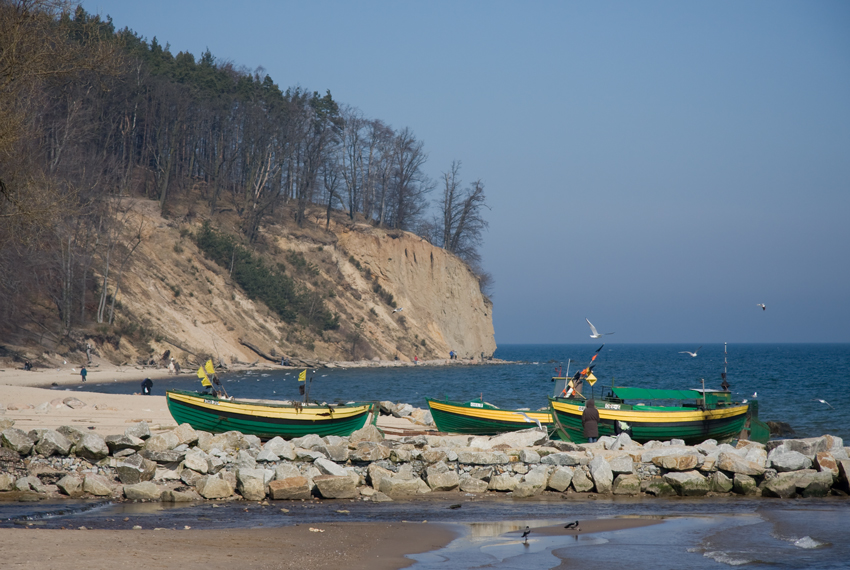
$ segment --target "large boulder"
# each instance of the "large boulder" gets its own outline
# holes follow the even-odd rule
[[[196,484],[196,490],[201,496],[207,499],[217,499],[230,497],[233,494],[235,485],[220,473],[219,474],[201,477]]]
[[[839,476],[839,470],[838,463],[832,452],[818,452],[815,458],[815,465],[820,472],[829,472],[837,480]]]
[[[385,477],[380,479],[380,484],[379,491],[393,498],[401,496],[409,496],[418,494],[427,493],[431,491],[430,487],[421,479],[404,479],[397,477]]]
[[[547,483],[547,487],[552,490],[559,492],[565,491],[569,486],[572,480],[574,473],[574,469],[569,467],[559,466],[554,469],[551,474]]]
[[[124,435],[135,438],[145,440],[151,437],[152,433],[151,434],[150,428],[146,421],[142,421],[126,429]]]
[[[319,493],[323,498],[330,499],[351,499],[357,497],[356,483],[347,475],[321,475],[314,478],[313,481]]]
[[[297,476],[269,482],[269,493],[272,499],[277,500],[301,500],[310,499],[312,495],[311,491],[312,487],[308,479],[302,476]]]
[[[808,470],[796,481],[797,493],[804,497],[823,497],[829,495],[833,482],[833,477],[831,473],[827,472],[815,472]]]
[[[286,478],[301,476],[301,473],[299,469],[296,464],[290,463],[282,463],[276,468],[275,473],[274,479],[279,480],[288,479]]]
[[[509,473],[505,472],[491,476],[488,488],[489,490],[498,491],[512,491],[516,488],[520,481],[520,478]]]
[[[100,435],[93,433],[86,433],[76,445],[75,454],[91,462],[96,462],[108,456],[109,450],[104,440]]]
[[[146,449],[142,449],[139,453],[144,457],[159,464],[172,464],[177,463],[183,460],[186,454],[185,451],[170,450],[168,451],[153,451]]]
[[[390,455],[390,449],[378,443],[369,441],[361,441],[356,444],[354,449],[350,450],[349,457],[353,462],[372,462],[379,461],[383,459],[388,459]]]
[[[367,471],[367,479],[374,489],[379,490],[380,488],[380,483],[383,478],[389,477],[393,477],[395,474],[391,471],[374,463],[368,466]]]
[[[34,447],[35,451],[42,456],[47,457],[54,455],[67,456],[73,443],[62,434],[54,430],[45,430],[38,442]]]
[[[573,488],[576,492],[588,492],[594,488],[594,483],[585,467],[584,468],[575,470],[571,483]]]
[[[735,473],[733,480],[733,492],[742,495],[761,495],[761,490],[758,486],[754,478],[748,475],[739,473]]]
[[[145,481],[136,484],[124,485],[123,490],[123,494],[127,499],[136,500],[142,500],[155,501],[160,499],[162,491],[157,485],[149,481]]]
[[[812,466],[812,459],[802,453],[792,450],[784,446],[780,446],[771,451],[768,457],[768,466],[779,472],[785,472],[798,471],[808,469]]]
[[[767,452],[771,453],[778,448],[782,448],[786,451],[795,451],[804,455],[813,461],[818,452],[829,451],[842,445],[841,439],[829,435],[812,438],[779,440],[769,441],[767,444]]]
[[[113,484],[103,476],[90,473],[85,475],[83,483],[83,491],[88,494],[98,496],[110,496],[113,492]]]
[[[160,502],[169,502],[178,503],[195,502],[201,500],[202,497],[195,492],[190,490],[183,491],[171,490],[168,489],[163,491],[160,497]]]
[[[104,440],[109,450],[110,454],[114,455],[115,453],[126,450],[139,451],[144,447],[144,440],[134,436],[130,436],[126,435],[109,435],[104,438]]]
[[[323,474],[335,476],[345,476],[346,473],[345,469],[336,463],[326,458],[318,458],[313,463]]]
[[[652,459],[653,464],[669,471],[690,471],[696,469],[702,462],[701,456],[697,453],[683,453],[657,456]]]
[[[75,475],[71,475],[69,474],[59,480],[56,484],[60,491],[72,498],[76,498],[82,496],[84,493],[83,486],[84,482],[83,479]]]
[[[573,466],[585,465],[589,463],[589,459],[584,452],[560,452],[547,455],[541,458],[541,463],[549,465],[575,467]]]
[[[457,452],[458,458],[458,463],[468,465],[498,465],[510,463],[509,457],[504,453],[499,451],[482,451],[460,450]]]
[[[641,485],[642,490],[648,494],[658,497],[677,495],[676,490],[667,482],[661,477],[654,477]]]
[[[749,461],[744,457],[736,453],[729,451],[723,451],[718,454],[716,465],[718,469],[731,473],[752,476],[760,476],[764,474],[765,468],[754,461]]]
[[[183,463],[184,467],[205,475],[210,471],[209,459],[206,453],[199,449],[195,448],[186,453],[183,459]]]
[[[186,423],[182,423],[171,432],[178,438],[179,445],[185,444],[188,445],[192,445],[198,441],[198,432],[190,425]]]
[[[266,442],[263,446],[263,450],[269,451],[274,454],[279,458],[291,461],[295,459],[294,447],[291,443],[278,436]]]
[[[459,477],[459,485],[458,483],[459,490],[465,493],[473,493],[478,494],[486,492],[488,486],[488,482],[481,479],[475,478],[467,474],[464,474]]]
[[[132,455],[121,459],[115,468],[119,480],[125,485],[134,485],[143,482],[152,480],[156,472],[156,463],[145,458],[138,454]]]
[[[265,498],[266,494],[266,470],[262,469],[239,468],[236,473],[237,487],[238,491],[246,500],[259,501]]]
[[[731,491],[733,487],[733,480],[729,478],[726,474],[721,471],[714,471],[709,477],[709,487],[712,492],[719,493],[727,493]]]
[[[506,446],[511,449],[516,449],[527,448],[539,445],[547,440],[548,436],[545,430],[535,428],[518,431],[509,432],[490,438],[486,446],[480,446],[481,449],[493,449],[499,446]]]
[[[679,496],[702,496],[706,494],[711,490],[707,479],[699,473],[695,471],[688,472],[672,472],[664,475],[664,479],[676,492]]]
[[[761,487],[762,494],[763,496],[783,498],[790,498],[795,496],[797,492],[797,481],[801,475],[799,472],[782,472],[764,483]]]
[[[331,444],[326,444],[317,448],[319,450],[325,454],[331,460],[335,462],[344,463],[348,460],[350,455],[348,443],[344,441]]]
[[[384,440],[384,434],[375,425],[369,424],[362,428],[353,432],[349,437],[349,442],[353,444],[363,441],[379,443]]]
[[[151,452],[160,452],[171,451],[181,443],[177,435],[173,432],[167,432],[150,437],[145,443],[144,450]]]
[[[7,473],[0,473],[0,491],[8,491],[12,489],[14,485],[15,481],[14,475]]]
[[[4,447],[12,450],[21,455],[29,455],[37,441],[31,437],[25,432],[16,428],[6,428],[0,435],[0,443]]]
[[[637,475],[629,474],[619,474],[613,482],[612,487],[612,491],[614,495],[639,495],[641,492],[641,481]]]
[[[597,493],[605,494],[611,492],[613,481],[613,473],[608,462],[602,457],[594,457],[588,465]]]
[[[612,471],[615,475],[620,474],[630,474],[634,473],[634,462],[632,457],[627,453],[621,453],[606,457],[607,460]]]
[[[449,491],[459,487],[459,477],[456,471],[452,471],[447,468],[446,464],[442,463],[434,464],[426,469],[426,479],[428,484],[432,491]]]

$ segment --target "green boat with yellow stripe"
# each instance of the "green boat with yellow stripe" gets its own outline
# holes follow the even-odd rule
[[[624,431],[635,441],[642,443],[653,440],[682,439],[689,445],[700,443],[708,439],[718,440],[745,439],[765,443],[769,438],[769,427],[758,419],[758,401],[733,402],[730,392],[722,390],[667,390],[614,387],[607,397],[593,399],[600,415],[599,436],[613,436]],[[548,398],[555,429],[560,438],[578,443],[586,443],[581,420],[586,400],[580,396],[568,398]]]
[[[552,417],[548,411],[538,411],[503,409],[478,399],[462,403],[448,400],[426,399],[434,422],[440,432],[476,435],[495,435],[508,432],[527,429],[539,426],[550,431],[552,426]]]
[[[178,424],[187,423],[195,429],[216,433],[236,431],[266,439],[278,436],[288,439],[313,434],[323,437],[328,435],[347,436],[368,424],[376,425],[379,410],[377,404],[369,402],[332,405],[277,403],[267,401],[233,400],[195,392],[168,389],[166,396],[169,411]]]

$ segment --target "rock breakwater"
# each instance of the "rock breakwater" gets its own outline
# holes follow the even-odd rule
[[[850,490],[850,455],[841,438],[828,435],[805,439],[773,440],[765,445],[741,440],[732,445],[709,440],[691,447],[678,440],[637,444],[624,433],[589,445],[550,440],[544,430],[532,429],[490,437],[438,434],[388,438],[377,428],[369,425],[347,437],[309,435],[288,441],[278,437],[264,442],[255,436],[232,432],[216,434],[195,430],[187,424],[154,434],[148,424],[140,421],[122,433],[105,437],[70,426],[24,431],[7,424],[0,435],[0,493],[14,493],[21,498],[97,497],[118,500],[183,502],[205,500],[249,500],[356,499],[379,502],[435,492],[509,495],[515,499],[545,494],[597,493],[603,495],[652,496],[700,496],[730,494],[784,498],[835,495],[846,496]],[[407,405],[383,404],[385,409],[428,423],[427,413]]]

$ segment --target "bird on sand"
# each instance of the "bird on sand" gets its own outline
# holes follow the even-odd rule
[[[403,307],[400,307],[393,310],[392,313],[400,312],[404,310]]]
[[[831,408],[832,409],[834,409],[833,406],[826,401],[822,399],[815,399],[812,401],[816,401],[825,404]]]
[[[591,322],[586,317],[586,320],[591,329],[592,333],[589,337],[596,339],[596,338],[600,338],[605,335],[615,334],[613,332],[609,333],[604,333],[600,334]]]
[[[522,412],[518,412],[520,415],[524,417],[526,422],[531,423],[536,423],[538,428],[538,429],[542,429],[542,426],[540,421],[534,418],[529,417],[528,415]]]
[[[688,354],[692,357],[696,357],[698,352],[702,347],[702,345],[692,352],[688,351],[681,351],[678,353],[683,353]]]
[[[574,523],[569,523],[563,528],[568,529],[580,530],[579,527],[579,521],[575,521]]]
[[[522,538],[524,538],[524,540],[527,544],[527,538],[531,531],[529,527],[527,525],[522,535]]]
[[[761,303],[756,305],[762,308],[762,310],[766,310],[766,305]]]

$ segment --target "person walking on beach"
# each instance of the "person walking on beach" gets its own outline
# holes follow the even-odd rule
[[[582,414],[582,420],[583,432],[589,443],[593,443],[597,441],[598,437],[598,425],[600,418],[599,412],[595,406],[595,403],[592,399],[587,401],[585,408]]]
[[[84,365],[81,369],[80,373],[83,384],[84,383],[86,382],[87,372],[87,371]]]
[[[149,378],[145,378],[141,384],[142,391],[142,395],[151,395],[152,391],[153,381]]]

